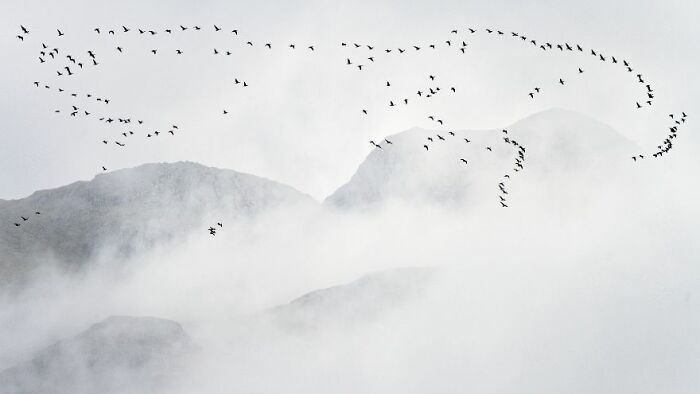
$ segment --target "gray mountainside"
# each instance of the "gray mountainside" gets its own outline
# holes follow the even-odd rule
[[[186,375],[192,360],[199,348],[197,343],[193,343],[181,326],[173,321],[149,317],[134,317],[123,316],[108,318],[71,338],[63,340],[33,354],[24,362],[0,372],[0,393],[85,393],[104,392],[125,393],[170,392],[176,377]],[[256,327],[256,334],[264,329],[254,324],[270,320],[280,329],[291,334],[316,333],[320,330],[360,327],[420,299],[428,290],[437,273],[434,268],[407,267],[373,273],[348,283],[310,292],[286,304],[271,308],[247,321]],[[238,325],[245,326],[246,321],[238,321]]]
[[[353,326],[384,315],[393,310],[420,298],[428,288],[437,274],[435,268],[419,267],[404,267],[370,274],[346,284],[313,291],[299,297],[289,303],[270,309],[267,315],[282,328],[300,332],[333,326],[340,327]]]
[[[85,393],[108,392],[151,392],[166,383],[183,365],[184,357],[192,350],[189,337],[178,323],[172,321],[147,317],[112,317],[93,326],[72,338],[60,341],[39,352],[30,360],[0,372],[0,393]]]
[[[387,137],[393,144],[382,143],[382,149],[374,149],[359,167],[351,179],[325,200],[326,205],[342,209],[360,209],[378,205],[390,199],[407,200],[451,206],[471,203],[493,191],[496,184],[508,173],[513,180],[526,175],[530,179],[542,179],[575,171],[577,178],[600,175],[635,154],[636,145],[607,125],[579,113],[562,109],[551,109],[530,116],[507,127],[507,134],[500,129],[471,131],[443,129],[439,130],[427,130],[415,128]],[[526,149],[523,171],[515,172],[516,147],[504,141],[505,137],[514,139]],[[446,139],[440,141],[437,133]],[[424,144],[430,149],[425,151]],[[469,162],[465,165],[462,158]]]
[[[127,257],[158,242],[177,241],[196,229],[205,228],[219,220],[229,223],[236,220],[251,218],[284,205],[302,204],[312,206],[317,203],[308,196],[288,186],[262,178],[229,170],[217,169],[190,162],[180,162],[168,164],[147,164],[134,168],[98,175],[90,182],[77,182],[60,188],[35,192],[27,198],[0,202],[0,272],[0,284],[18,282],[35,266],[52,258],[66,269],[77,270],[86,262],[99,256]],[[19,216],[29,217],[29,221],[23,222]],[[12,222],[19,222],[21,227],[15,228]]]

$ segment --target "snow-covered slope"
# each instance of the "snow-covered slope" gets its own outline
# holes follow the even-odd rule
[[[85,262],[100,255],[105,256],[125,257],[160,242],[176,241],[198,229],[204,231],[208,226],[220,221],[227,223],[252,217],[284,205],[302,204],[312,206],[317,204],[310,197],[288,186],[258,177],[229,170],[222,170],[188,162],[168,164],[149,164],[99,175],[89,182],[78,182],[52,190],[39,191],[24,199],[0,202],[0,284],[19,282],[30,269],[49,260],[55,260],[61,266],[74,270],[81,269]],[[30,218],[25,223],[20,216]],[[21,223],[21,227],[14,227],[15,222]]]
[[[506,173],[513,179],[524,176],[539,178],[575,172],[577,178],[607,170],[629,158],[635,150],[635,145],[610,127],[587,116],[563,109],[552,109],[535,114],[504,128],[507,134],[502,129],[467,131],[412,129],[387,137],[393,144],[382,143],[382,149],[373,149],[349,181],[326,199],[325,204],[342,209],[368,208],[394,199],[462,206],[492,193]],[[503,138],[514,139],[525,148],[524,170],[514,171],[518,147]],[[445,139],[440,141],[438,134]]]
[[[189,337],[178,323],[172,321],[147,317],[113,317],[94,325],[73,338],[58,342],[39,352],[31,360],[0,372],[0,393],[47,393],[152,392],[176,373],[182,359],[191,349]]]

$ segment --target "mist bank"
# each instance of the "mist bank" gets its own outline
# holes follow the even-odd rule
[[[319,203],[279,204],[248,217],[227,219],[214,237],[203,226],[216,221],[207,213],[170,242],[155,242],[114,260],[110,242],[95,244],[97,254],[83,261],[84,271],[71,271],[52,264],[41,265],[20,292],[0,295],[0,371],[21,368],[53,345],[78,338],[112,316],[153,317],[167,321],[189,345],[172,371],[170,362],[155,363],[149,379],[124,366],[124,359],[110,359],[101,367],[106,376],[79,365],[58,362],[64,381],[52,380],[52,374],[38,372],[26,381],[39,387],[55,382],[53,392],[71,392],[78,386],[105,392],[427,392],[485,391],[507,393],[615,392],[620,393],[695,393],[699,387],[700,347],[695,333],[700,331],[698,237],[700,184],[686,158],[634,163],[630,160],[582,160],[564,150],[552,156],[528,155],[524,170],[508,182],[508,209],[497,203],[500,163],[491,171],[463,167],[448,149],[424,160],[473,180],[453,190],[450,204],[383,184],[381,179],[356,178],[352,183],[383,190],[379,199],[353,201],[351,209]],[[442,176],[440,172],[417,173],[384,163],[409,163],[398,152],[372,151],[364,165],[399,179]],[[91,351],[79,345],[72,359],[89,360],[92,353],[111,349],[97,341]],[[138,223],[146,219],[125,209],[123,215]],[[182,204],[162,208],[175,218]],[[188,200],[193,191],[186,188],[176,201]],[[159,353],[146,346],[144,359]],[[573,131],[575,138],[587,138],[585,131]],[[417,180],[412,187],[441,180]],[[561,139],[555,146],[577,147]],[[108,344],[120,335],[105,334]],[[168,335],[154,334],[160,342]]]

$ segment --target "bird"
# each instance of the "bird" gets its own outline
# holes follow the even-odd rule
[[[20,25],[20,27],[23,33],[25,34],[29,34],[29,31],[22,25]]]
[[[362,109],[362,111],[366,116],[367,114],[367,110],[366,109]]]
[[[504,202],[500,202],[503,208],[504,207],[508,207],[509,206],[504,203]]]
[[[65,35],[66,34],[62,33],[58,28],[57,30],[59,38],[60,37]]]
[[[423,146],[427,152],[429,149],[428,145],[423,145]]]
[[[216,232],[216,229],[212,227],[209,227],[208,232],[209,230],[209,233],[213,236],[215,236]]]
[[[28,218],[26,218],[22,216],[20,216],[23,221],[28,221]]]
[[[386,139],[383,140],[388,144],[393,144],[390,140]]]
[[[559,81],[560,84],[563,85],[564,85],[564,80],[560,78]]]
[[[102,167],[103,171],[107,171],[107,168],[103,166]]]
[[[580,68],[578,68],[578,72],[581,73],[585,72]]]
[[[492,151],[492,148],[487,146],[486,149],[490,151]]]
[[[382,147],[378,144],[375,143],[375,142],[371,140],[368,142],[377,148],[382,149]]]
[[[463,158],[459,159],[463,162],[465,163],[463,164],[468,164],[467,160]]]

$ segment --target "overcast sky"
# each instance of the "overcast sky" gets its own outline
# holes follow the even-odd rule
[[[413,127],[432,127],[426,115],[440,114],[450,129],[501,128],[532,113],[555,106],[577,110],[607,122],[629,138],[650,149],[661,140],[668,113],[686,111],[691,117],[677,155],[694,155],[700,139],[692,134],[700,81],[691,74],[700,68],[700,59],[696,50],[700,5],[692,1],[417,1],[249,1],[126,1],[112,2],[66,0],[58,2],[35,1],[3,2],[0,41],[3,63],[0,86],[0,199],[20,198],[38,190],[92,178],[104,165],[111,170],[149,162],[189,160],[250,173],[287,183],[321,200],[349,178],[372,147],[366,142]],[[655,87],[654,110],[635,111],[641,88],[632,75],[591,58],[540,52],[507,37],[467,36],[469,26],[520,32],[538,40],[576,43],[628,61]],[[68,118],[70,105],[114,116],[146,120],[143,130],[165,132],[172,123],[181,127],[177,135],[146,139],[143,134],[127,139],[123,150],[111,144],[125,128],[109,127],[88,117]],[[69,78],[56,76],[57,63],[38,64],[41,42],[60,49],[61,67],[67,53],[87,62],[87,49],[96,52],[101,64]],[[438,85],[458,88],[453,96],[392,110],[387,107],[388,99],[415,98],[415,90],[428,86],[427,75],[436,74]],[[111,98],[109,106],[58,94],[54,88]],[[379,49],[423,46],[422,51],[386,56]],[[165,35],[164,28],[200,25],[203,31]],[[467,53],[463,55],[443,43],[447,39],[469,42]],[[376,50],[340,48],[341,41],[376,45]],[[127,35],[106,36],[105,31],[125,25],[134,29]],[[533,101],[526,96],[533,86],[542,86],[543,96]],[[20,23],[31,30],[23,43],[16,38]],[[344,65],[347,57],[366,65],[362,71]],[[137,35],[136,27],[158,30],[155,37]],[[213,56],[213,48],[233,51],[233,56]],[[233,84],[234,77],[250,83],[245,90]],[[560,76],[570,81],[565,89],[556,89]],[[33,80],[51,85],[51,90],[33,87]],[[436,42],[439,48],[429,54],[424,46]],[[586,68],[585,80],[576,75],[576,67]],[[378,58],[372,65],[367,58],[372,52]],[[60,28],[66,35],[58,39],[55,28]],[[291,42],[298,44],[294,52],[286,47]],[[243,44],[249,40],[256,44],[251,49]],[[213,23],[223,28],[215,34]],[[101,36],[91,29],[102,27]],[[314,44],[314,53],[304,48]],[[116,45],[125,49],[118,55]],[[263,47],[272,42],[272,51]]]

